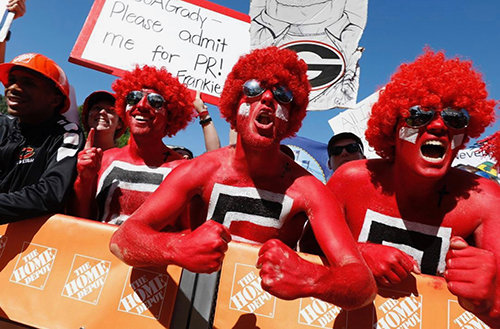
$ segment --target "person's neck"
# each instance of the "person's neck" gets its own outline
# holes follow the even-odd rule
[[[235,156],[235,163],[239,170],[245,171],[252,177],[257,177],[276,176],[281,168],[279,164],[281,160],[280,147],[279,141],[265,148],[259,147],[254,147],[243,142],[239,133],[236,145]]]
[[[444,177],[428,177],[416,174],[415,172],[411,170],[403,163],[396,161],[393,163],[394,173],[394,180],[393,182],[395,191],[398,198],[409,200],[417,201],[416,204],[422,204],[422,202],[427,202],[433,199],[444,185]]]
[[[102,149],[103,151],[112,148],[116,147],[114,141],[114,134],[108,133],[108,131],[96,131],[95,134],[94,145]]]
[[[129,150],[132,157],[136,159],[142,160],[146,165],[155,166],[157,167],[168,161],[168,158],[171,151],[163,142],[161,138],[151,138],[151,136],[137,136],[131,135],[129,142]]]

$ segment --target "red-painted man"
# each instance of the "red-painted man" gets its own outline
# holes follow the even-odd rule
[[[74,214],[86,218],[96,218],[105,222],[119,225],[129,217],[160,184],[173,168],[180,163],[181,156],[166,146],[162,140],[164,136],[172,136],[178,131],[186,126],[193,116],[192,99],[187,89],[165,70],[145,66],[126,73],[121,79],[116,80],[112,86],[116,96],[116,111],[130,129],[130,137],[129,144],[122,148],[112,148],[104,152],[100,149],[92,146],[92,136],[88,139],[86,149],[80,152],[77,166],[78,176],[74,186],[76,200]]]
[[[457,296],[461,305],[489,323],[499,325],[500,306],[500,239],[500,187],[494,182],[450,166],[457,153],[471,137],[478,137],[494,119],[495,100],[487,100],[485,84],[469,62],[456,59],[446,59],[443,53],[428,50],[413,63],[402,65],[381,93],[378,101],[373,107],[366,134],[367,140],[383,159],[354,161],[338,169],[327,184],[341,203],[347,222],[359,244],[359,248],[379,284],[390,285],[398,283],[413,272],[444,276],[451,292]],[[320,240],[323,233],[315,230],[316,237]]]
[[[374,281],[359,253],[332,194],[315,178],[280,151],[280,141],[284,138],[293,135],[300,127],[308,102],[309,86],[306,75],[307,65],[293,52],[272,47],[253,51],[239,60],[228,77],[221,98],[221,113],[239,133],[236,145],[209,152],[175,168],[158,189],[130,219],[122,225],[112,238],[110,246],[113,253],[130,265],[137,266],[175,264],[196,272],[212,272],[219,269],[229,240],[233,240],[259,244],[266,242],[261,249],[259,261],[263,288],[279,297],[289,299],[305,296],[314,296],[347,308],[359,307],[371,301],[375,293]],[[328,235],[328,241],[322,245],[332,267],[324,267],[303,261],[290,247],[297,245],[306,217]],[[162,232],[164,227],[174,225],[178,216],[193,199],[200,199],[205,217],[202,221],[191,223],[194,230],[190,233]],[[315,272],[315,281],[306,276],[296,276],[294,269],[304,265],[308,272]],[[336,284],[340,279],[345,285]]]

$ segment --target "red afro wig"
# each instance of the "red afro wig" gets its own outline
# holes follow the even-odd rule
[[[487,100],[488,94],[480,73],[474,70],[470,61],[465,61],[457,58],[446,59],[443,52],[436,52],[426,49],[423,55],[419,56],[413,63],[402,64],[381,93],[378,101],[373,106],[366,133],[366,139],[380,157],[390,159],[394,158],[394,149],[396,138],[396,126],[400,118],[405,118],[409,116],[408,110],[411,106],[419,105],[440,110],[447,107],[467,109],[470,115],[470,122],[467,128],[464,144],[472,137],[478,137],[494,119],[495,100]]]
[[[489,154],[496,159],[497,165],[498,166],[500,166],[500,131],[498,131],[492,135],[481,141],[482,145],[481,150]]]
[[[262,86],[266,88],[279,84],[287,87],[293,94],[293,100],[291,106],[288,132],[285,137],[293,136],[299,129],[305,116],[310,88],[307,76],[307,65],[304,61],[300,60],[295,52],[285,49],[280,49],[276,47],[270,47],[262,49],[257,49],[246,55],[241,57],[234,66],[227,78],[221,95],[220,106],[220,110],[222,115],[230,124],[234,130],[236,127],[236,121],[238,106],[239,102],[243,95],[243,84],[247,81],[253,79],[259,80]]]
[[[126,105],[126,96],[131,91],[145,89],[153,89],[164,97],[165,101],[167,124],[165,135],[170,137],[176,134],[179,130],[184,129],[194,116],[193,105],[193,99],[187,88],[163,68],[159,69],[146,65],[142,67],[137,66],[133,71],[126,72],[123,77],[115,81],[112,86],[116,96],[116,110],[120,117],[125,117]]]

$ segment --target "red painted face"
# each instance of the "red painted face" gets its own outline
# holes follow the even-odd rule
[[[161,95],[157,94],[155,90],[147,89],[141,89],[143,90],[130,92],[127,97],[126,116],[131,134],[138,136],[149,136],[159,138],[163,138],[165,134],[165,130],[167,123],[165,103],[160,105],[162,97]]]
[[[429,123],[417,128],[410,127],[404,120],[400,120],[397,127],[398,135],[396,142],[396,161],[402,164],[407,168],[422,177],[437,178],[444,176],[450,167],[459,149],[463,142],[466,128],[458,129],[446,126],[440,111],[436,111],[435,115]]]
[[[239,103],[237,118],[237,130],[244,143],[259,147],[266,147],[278,143],[283,139],[287,132],[290,113],[290,102],[286,103],[277,100],[276,92],[273,93],[273,90],[267,89],[257,96],[251,96],[243,95]]]

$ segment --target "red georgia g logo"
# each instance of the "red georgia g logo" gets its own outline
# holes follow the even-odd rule
[[[31,158],[34,154],[35,153],[33,148],[31,147],[24,147],[21,151],[19,156],[19,160],[23,160],[26,159]]]

